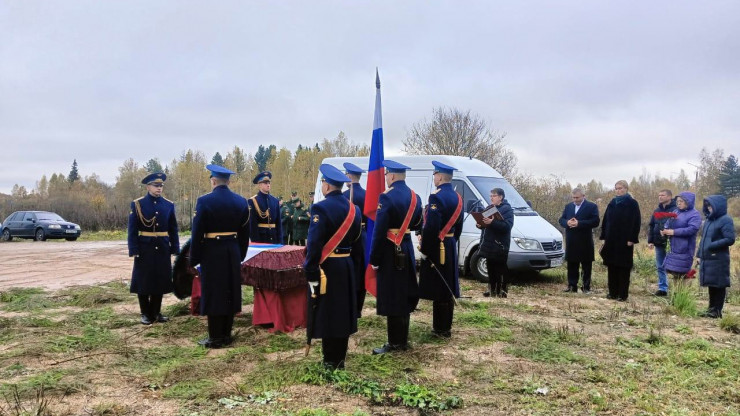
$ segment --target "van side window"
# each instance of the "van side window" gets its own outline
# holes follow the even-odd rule
[[[478,198],[474,193],[470,187],[463,181],[458,179],[453,179],[452,184],[453,188],[459,193],[462,198],[465,210],[465,212],[470,212],[476,209],[484,208]]]

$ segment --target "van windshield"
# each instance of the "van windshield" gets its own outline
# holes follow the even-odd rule
[[[505,194],[505,199],[508,201],[512,208],[520,210],[532,210],[519,193],[503,178],[481,177],[469,176],[468,178],[481,194],[486,202],[486,205],[490,205],[490,191],[494,188],[500,188],[504,190]]]

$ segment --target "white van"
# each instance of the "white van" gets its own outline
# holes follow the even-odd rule
[[[456,168],[452,183],[458,193],[462,196],[465,210],[463,229],[459,242],[460,266],[463,273],[471,272],[478,280],[487,281],[487,273],[486,260],[476,254],[480,242],[481,232],[475,225],[475,220],[468,214],[476,208],[481,208],[490,205],[490,190],[494,188],[504,189],[506,199],[510,204],[515,214],[515,218],[507,266],[512,270],[540,270],[559,266],[563,263],[564,255],[562,233],[535,212],[506,179],[490,166],[477,159],[458,156],[421,155],[419,156],[398,156],[388,158],[411,167],[407,172],[406,184],[417,193],[425,204],[434,186],[432,178],[433,170],[432,159]],[[351,162],[366,170],[369,163],[368,157],[325,158],[323,163],[330,164],[344,171],[343,162]],[[316,183],[315,203],[323,199],[320,189],[320,173]],[[366,187],[366,175],[362,175],[361,186]]]

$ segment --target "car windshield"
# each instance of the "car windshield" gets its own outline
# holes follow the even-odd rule
[[[54,213],[44,212],[40,213],[37,213],[37,220],[40,221],[47,221],[62,222],[66,222],[63,218],[58,215]]]
[[[470,176],[469,178],[472,183],[478,190],[485,200],[487,205],[490,205],[490,191],[494,188],[500,188],[504,190],[505,194],[505,198],[509,203],[513,209],[520,210],[532,210],[519,193],[503,178],[481,177]]]

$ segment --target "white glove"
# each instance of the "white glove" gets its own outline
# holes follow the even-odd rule
[[[311,295],[314,295],[317,291],[317,290],[319,283],[318,281],[310,281],[308,282],[310,291],[311,291]]]
[[[379,268],[379,266],[373,265],[371,264],[372,269],[374,270],[378,270]]]
[[[427,258],[427,256],[425,254],[421,253],[420,252],[420,256],[422,260],[426,260]]]

